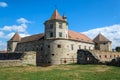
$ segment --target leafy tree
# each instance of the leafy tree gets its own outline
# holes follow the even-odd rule
[[[119,46],[114,49],[118,52],[120,52],[120,46]]]

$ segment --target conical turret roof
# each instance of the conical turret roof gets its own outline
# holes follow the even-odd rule
[[[109,40],[100,33],[94,38],[93,42],[94,41],[96,43],[101,43],[108,42],[112,42]]]
[[[60,16],[60,15],[57,9],[56,9],[52,15],[50,19],[51,20],[55,19],[58,20],[65,20],[61,17],[63,16]]]
[[[20,41],[21,39],[21,38],[18,33],[17,31],[14,35],[9,41]]]

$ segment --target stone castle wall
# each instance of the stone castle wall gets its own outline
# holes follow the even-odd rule
[[[47,63],[56,64],[64,64],[74,62],[78,61],[76,60],[77,58],[77,50],[81,48],[82,49],[88,49],[93,50],[94,48],[94,44],[92,44],[80,42],[69,40],[61,40],[57,39],[59,40],[46,40],[44,44],[45,51],[44,55],[45,54],[48,61],[47,62]]]
[[[100,50],[103,51],[112,51],[112,49],[111,42],[106,42],[108,43],[99,44],[100,46]]]
[[[108,51],[102,51],[92,50],[94,51],[89,51],[93,53],[98,57],[99,57],[99,58],[101,62],[112,61],[110,60],[117,58],[115,57],[120,57],[120,52],[116,52]]]
[[[0,60],[0,66],[6,67],[11,66],[22,66],[21,60]]]
[[[42,41],[36,40],[38,41],[34,41],[28,42],[18,43],[15,51],[18,52],[16,51],[20,52],[33,51],[40,51],[40,50],[43,46],[43,41]]]
[[[19,59],[15,59],[9,58],[11,59],[0,60],[0,66],[4,66],[2,67],[7,66],[19,66],[32,65],[36,65],[36,52],[32,51],[28,51],[30,52],[24,52],[22,56],[21,54],[21,56]],[[16,57],[17,57],[17,55],[13,56]],[[6,54],[5,52],[4,54]],[[10,52],[9,54],[11,54]],[[18,53],[20,54],[22,53]]]

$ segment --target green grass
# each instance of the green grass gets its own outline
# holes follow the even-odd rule
[[[0,67],[0,80],[120,80],[120,67],[107,66],[103,65],[55,65],[57,66],[41,67],[30,66],[22,67]]]

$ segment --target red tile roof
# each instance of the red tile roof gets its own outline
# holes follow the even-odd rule
[[[20,43],[24,42],[28,42],[32,41],[39,40],[43,39],[44,35],[43,33],[41,34],[36,34],[34,35],[21,38],[21,39]]]
[[[15,34],[9,41],[20,41],[21,39],[21,38],[18,33],[17,31]]]
[[[93,41],[96,43],[101,43],[108,42],[112,42],[109,40],[100,33],[101,34],[99,34],[95,37]]]
[[[81,33],[75,32],[70,30],[68,32],[70,41],[71,40],[75,40],[83,42],[92,43],[94,42],[90,39],[90,38],[85,35]],[[28,42],[32,41],[41,40],[42,39],[43,41],[44,37],[44,33],[40,34],[36,34],[34,35],[21,38],[21,41],[18,43]],[[18,34],[18,33],[17,32],[17,34]],[[15,35],[16,35],[16,34],[15,33]],[[13,37],[14,37],[14,36],[13,35]]]
[[[90,38],[85,35],[81,33],[75,32],[70,30],[68,31],[69,35],[69,39],[76,40],[83,42],[93,43],[93,42]]]
[[[55,19],[60,20],[64,20],[60,15],[57,10],[55,10],[50,19],[51,20]]]

